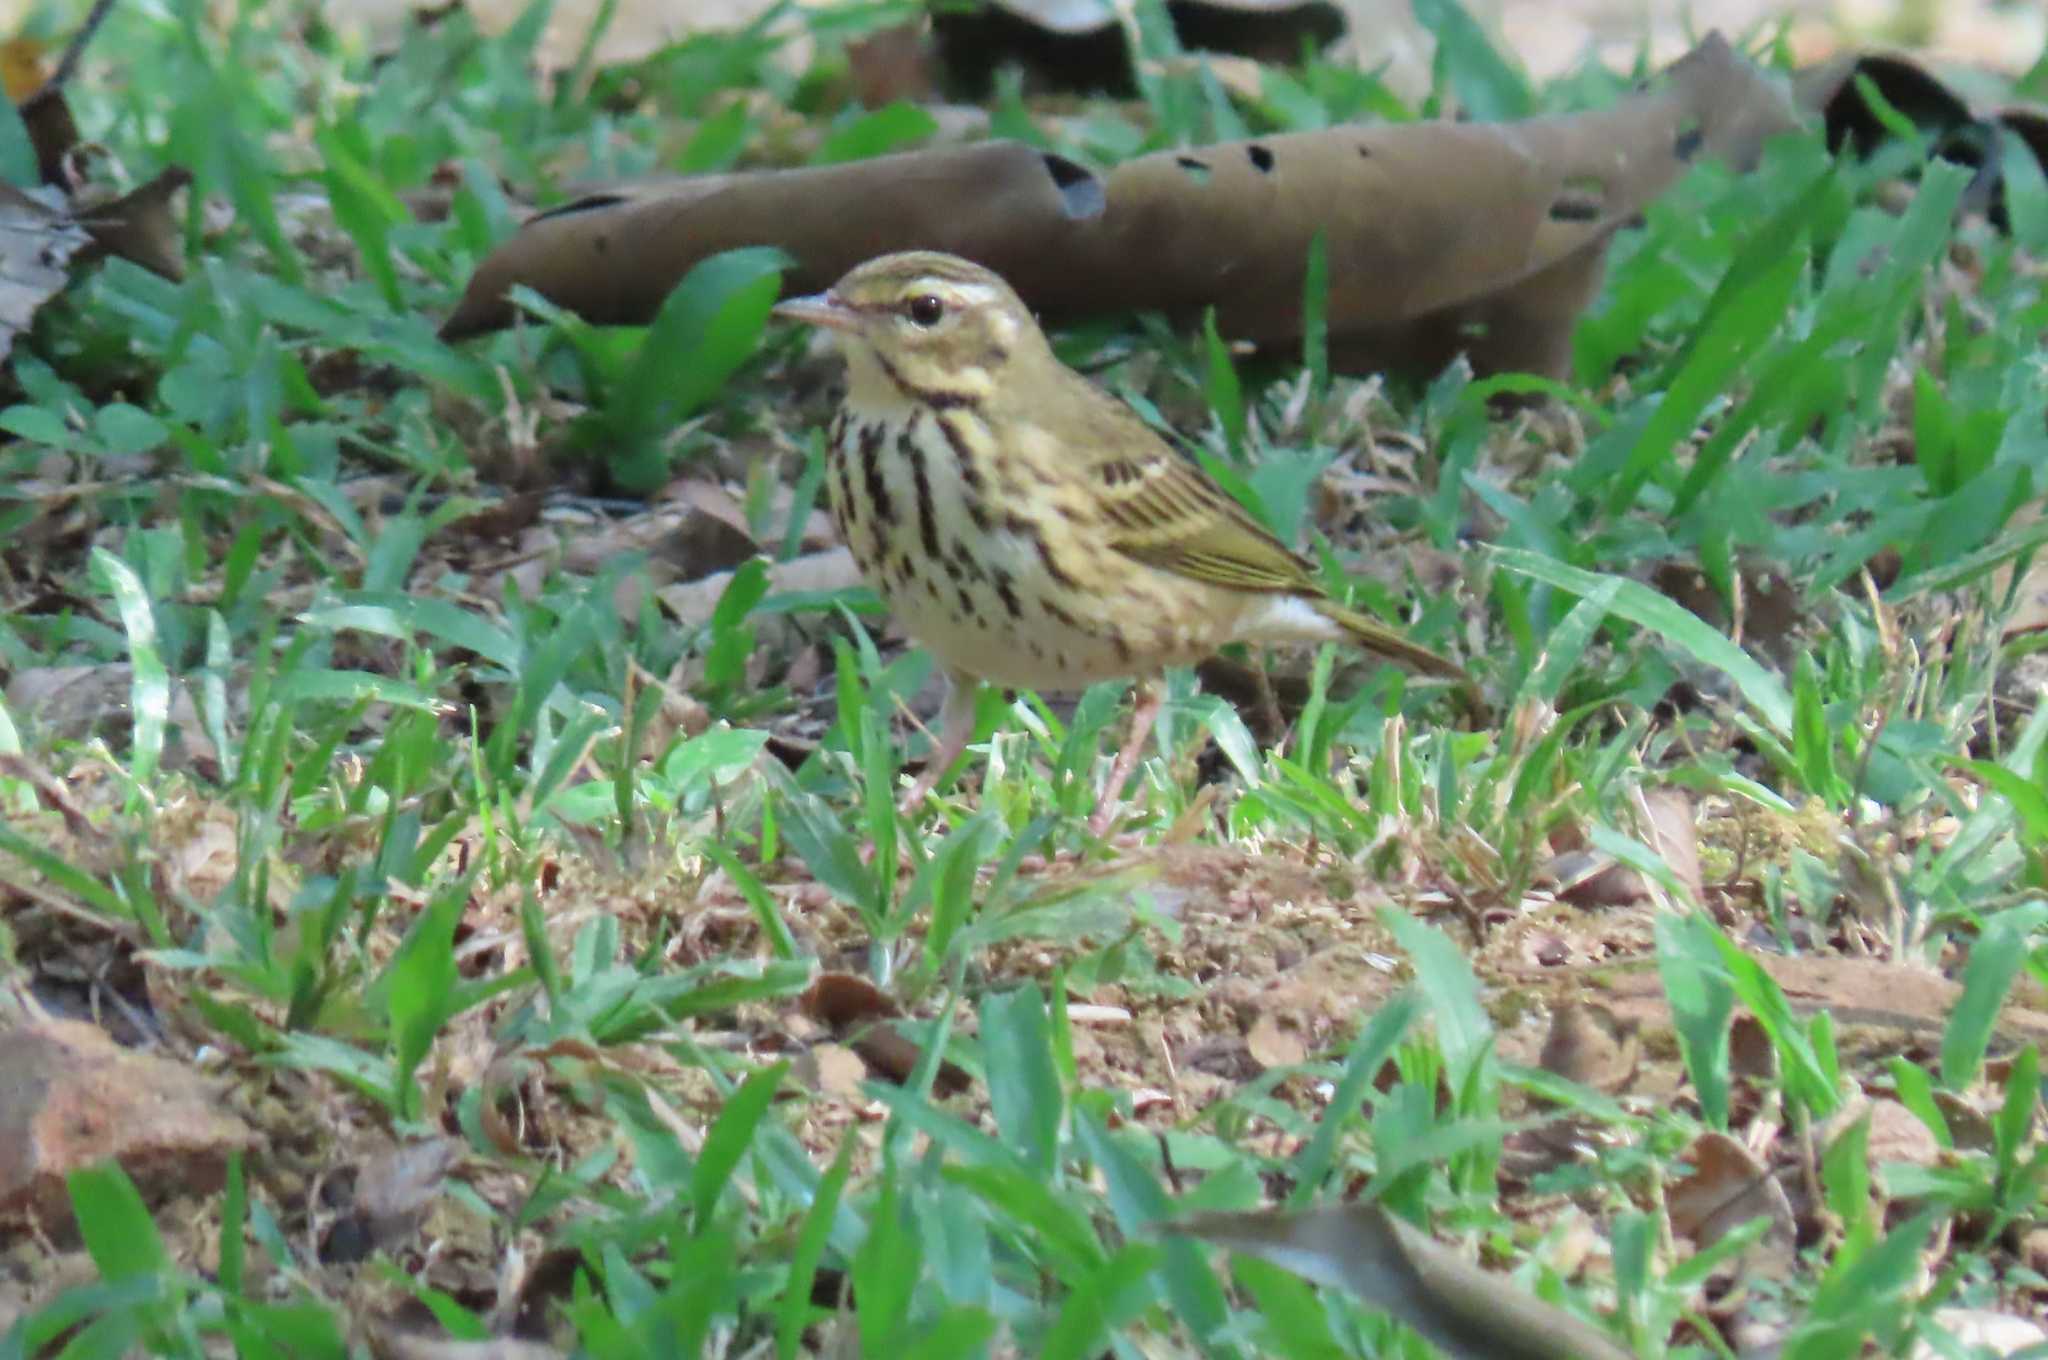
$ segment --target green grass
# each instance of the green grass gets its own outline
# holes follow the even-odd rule
[[[1234,707],[1176,674],[1121,847],[1084,832],[1125,696],[983,698],[984,777],[954,782],[916,819],[893,807],[929,658],[889,645],[871,594],[778,592],[766,567],[798,557],[819,488],[821,394],[801,336],[764,324],[784,261],[766,249],[705,260],[645,328],[594,328],[525,294],[521,327],[455,347],[435,335],[474,266],[518,219],[500,180],[553,205],[590,177],[867,157],[930,137],[922,110],[848,106],[843,42],[904,7],[809,13],[540,87],[528,73],[540,13],[490,40],[457,8],[373,60],[291,5],[253,6],[222,27],[198,3],[116,9],[71,107],[138,180],[172,163],[195,174],[182,285],[114,259],[83,274],[16,345],[0,426],[0,675],[111,674],[126,703],[59,725],[1,705],[0,961],[46,996],[147,1010],[181,1058],[205,1043],[261,1135],[190,1230],[152,1212],[118,1168],[80,1170],[68,1186],[93,1281],[38,1300],[0,1339],[0,1356],[360,1354],[368,1285],[318,1255],[299,1157],[334,1169],[388,1137],[458,1140],[445,1258],[401,1237],[372,1257],[377,1302],[472,1339],[513,1310],[487,1286],[510,1248],[556,1272],[535,1297],[541,1329],[590,1357],[859,1352],[870,1356],[1425,1355],[1412,1331],[1354,1295],[1160,1229],[1177,1213],[1371,1200],[1644,1356],[1723,1356],[1716,1261],[1673,1248],[1665,1200],[1698,1136],[1775,1109],[1816,1168],[1815,1232],[1743,1306],[1800,1357],[1901,1354],[1947,1304],[2030,1312],[2044,1287],[2013,1247],[2043,1203],[2036,1054],[1999,1039],[1999,1010],[2016,988],[2038,995],[2048,900],[2048,720],[2036,638],[2000,639],[1999,570],[2038,554],[2048,411],[2039,353],[2048,198],[2029,160],[2007,178],[2013,236],[1953,212],[1968,175],[1898,145],[1859,165],[1792,136],[1749,176],[1701,165],[1617,239],[1558,401],[1516,417],[1459,367],[1414,390],[1334,376],[1313,340],[1305,373],[1237,363],[1213,331],[1177,337],[1147,318],[1061,336],[1062,353],[1135,401],[1276,529],[1311,544],[1336,588],[1472,659],[1500,721],[1467,731],[1450,699],[1323,653],[1286,748],[1264,751]],[[1615,1100],[1505,1054],[1529,1029],[1501,942],[1561,848],[1580,844],[1643,873],[1665,910],[1547,914],[1547,926],[1655,969],[1673,1018],[1654,1060],[1688,1079],[1677,1100]],[[1139,100],[1030,124],[1033,138],[1102,164],[1160,146],[1460,105],[1492,118],[1584,107],[1625,88],[1627,72],[1533,86],[1449,3],[1419,7],[1444,40],[1435,96],[1411,110],[1370,77],[1311,61],[1243,100],[1191,67],[1146,66]],[[508,570],[524,545],[478,535],[472,515],[537,458],[594,540],[619,502],[686,474],[732,485],[760,550],[704,618],[673,619],[643,551]],[[1273,967],[1276,946],[1396,959],[1399,980],[1338,1003],[1299,1061],[1182,1071],[1161,1058],[1243,1040],[1224,989],[1238,964]],[[1762,941],[1793,954],[1863,950],[1948,971],[1964,990],[1937,1034],[1876,1052],[1792,1001],[1757,956]],[[829,1028],[803,1014],[818,971],[860,972],[902,1005],[912,1070],[847,1091],[816,1075]],[[1655,852],[1638,793],[1687,789],[1705,825],[1706,902]],[[1939,1162],[1866,1165],[1856,1113],[1872,1095],[1899,1100],[1945,1149]],[[1538,1096],[1597,1130],[1584,1157],[1521,1180],[1503,1146],[1543,1118]],[[1325,478],[1365,466],[1368,427],[1392,451],[1360,527],[1325,505]],[[1723,615],[1743,601],[1747,646],[1649,584],[1666,564],[1701,574]],[[1776,1059],[1768,1078],[1733,1064],[1728,1018],[1753,1016]],[[1410,591],[1417,543],[1461,563],[1458,589]],[[88,825],[58,817],[30,770],[68,781]],[[1073,1017],[1079,1001],[1125,1006],[1131,1027],[1094,1031]],[[1016,134],[1040,111],[1004,84],[995,126]],[[184,854],[211,827],[232,842],[224,872]],[[777,49],[808,20],[816,60],[795,74]],[[1230,865],[1250,899],[1189,877],[1189,864]],[[936,1093],[942,1057],[974,1079],[966,1095]],[[1880,186],[1912,170],[1911,203],[1880,207]],[[1139,7],[1153,57],[1173,55],[1152,6]],[[1989,1133],[1960,1138],[1950,1121],[1973,1100]],[[1603,1250],[1560,1270],[1576,1228]]]

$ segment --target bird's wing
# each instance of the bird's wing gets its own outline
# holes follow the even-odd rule
[[[1116,549],[1135,560],[1200,581],[1251,591],[1283,591],[1322,595],[1309,566],[1194,463],[1178,454],[1121,402],[1101,393],[1102,403],[1090,423],[1104,427],[1088,443],[1091,476]]]

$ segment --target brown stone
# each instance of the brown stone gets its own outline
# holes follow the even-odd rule
[[[207,1193],[221,1184],[229,1152],[253,1144],[252,1130],[221,1104],[218,1084],[178,1061],[119,1047],[99,1028],[81,1021],[54,1020],[0,1032],[0,1219],[16,1219],[31,1212],[47,1230],[69,1225],[71,1212],[64,1179],[73,1171],[109,1160],[118,1161],[148,1201],[169,1190]]]

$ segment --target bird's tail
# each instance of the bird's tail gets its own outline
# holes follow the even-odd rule
[[[1316,600],[1313,605],[1321,614],[1344,629],[1354,644],[1423,674],[1458,682],[1468,691],[1476,693],[1478,689],[1465,670],[1454,662],[1404,637],[1397,632],[1359,613],[1327,600]]]

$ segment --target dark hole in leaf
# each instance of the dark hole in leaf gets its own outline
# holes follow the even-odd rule
[[[587,196],[537,214],[533,221],[556,218],[613,206],[626,201],[626,196],[614,193],[600,193]]]
[[[1176,164],[1185,171],[1199,184],[1207,184],[1212,169],[1204,162],[1194,157],[1182,156],[1176,158]]]
[[[1370,158],[1373,154],[1372,149],[1368,146],[1360,146],[1359,153],[1362,158]]]
[[[1690,121],[1682,127],[1674,141],[1673,154],[1679,161],[1688,162],[1697,154],[1703,143],[1704,135],[1702,128],[1697,121]]]
[[[1247,147],[1247,155],[1254,167],[1262,173],[1269,173],[1273,167],[1274,157],[1268,148],[1258,144],[1252,144]]]
[[[1588,221],[1597,219],[1604,211],[1607,185],[1600,177],[1588,175],[1578,175],[1567,178],[1547,213],[1553,221]]]
[[[1086,167],[1061,156],[1046,154],[1041,158],[1060,193],[1065,213],[1071,219],[1085,219],[1100,216],[1106,203],[1102,181]]]

